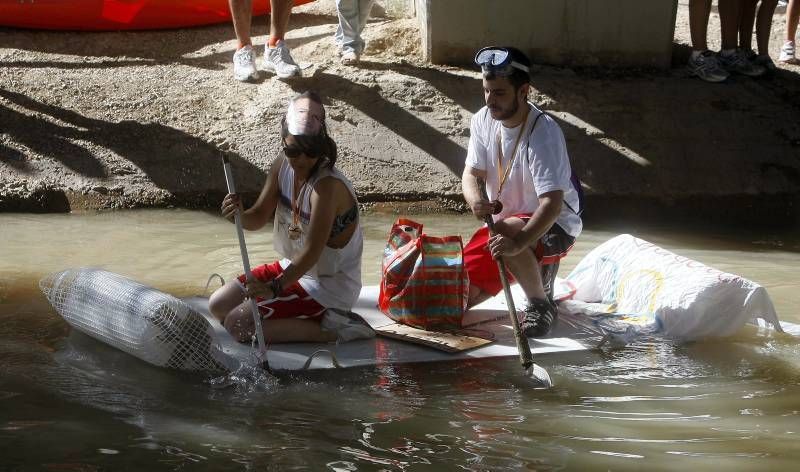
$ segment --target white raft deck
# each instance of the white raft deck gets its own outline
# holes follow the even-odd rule
[[[455,353],[449,353],[431,347],[381,336],[370,339],[353,341],[346,343],[293,343],[271,344],[268,349],[268,359],[271,369],[278,370],[326,369],[336,368],[333,356],[341,368],[361,367],[390,364],[452,361],[458,360],[517,357],[518,353],[509,319],[504,297],[502,291],[499,295],[472,308],[465,315],[466,334],[472,336],[493,337],[494,341],[481,347]],[[570,316],[559,315],[559,319],[549,335],[542,338],[530,338],[529,342],[535,359],[568,352],[593,350],[601,340],[602,336],[600,332]],[[183,300],[209,319],[226,354],[242,362],[252,358],[252,353],[249,345],[236,342],[209,313],[206,298],[192,297]],[[367,286],[362,289],[358,302],[352,311],[361,315],[375,330],[395,323],[377,308],[378,286]],[[520,288],[515,285],[512,289],[518,310],[523,306],[524,297]]]

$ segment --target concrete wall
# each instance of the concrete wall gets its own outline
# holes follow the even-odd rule
[[[644,67],[669,68],[671,61],[671,54],[677,5],[677,0],[416,0],[416,13],[419,19],[425,59],[438,64],[466,64],[471,62],[476,51],[485,45],[514,45],[527,52],[534,62],[558,65]]]

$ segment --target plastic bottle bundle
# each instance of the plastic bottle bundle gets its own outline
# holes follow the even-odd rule
[[[58,313],[75,329],[154,365],[187,371],[203,371],[216,372],[228,370],[237,364],[225,354],[215,337],[213,328],[203,316],[188,305],[175,297],[120,275],[96,268],[77,268],[54,273],[40,281],[40,287]]]

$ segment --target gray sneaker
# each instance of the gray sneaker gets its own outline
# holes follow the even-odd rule
[[[779,69],[772,60],[772,58],[765,54],[757,54],[749,61],[756,65],[763,67],[767,74],[770,74]]]
[[[258,72],[255,65],[255,52],[251,45],[246,45],[235,52],[233,57],[234,69],[234,76],[237,81],[246,81],[258,79]]]
[[[291,56],[290,51],[283,40],[277,42],[276,47],[272,48],[267,47],[265,51],[264,62],[264,69],[275,74],[280,78],[287,78],[300,75],[301,71],[299,67],[295,62]]]
[[[332,309],[328,309],[323,316],[321,326],[323,330],[335,332],[337,336],[337,343],[347,342],[359,339],[367,339],[374,338],[376,333],[360,316],[355,313]]]
[[[728,78],[729,73],[720,67],[717,57],[713,52],[707,50],[702,52],[694,58],[690,56],[687,66],[688,71],[692,74],[708,82],[722,82]]]
[[[547,335],[550,331],[557,317],[557,308],[549,300],[539,299],[529,299],[527,305],[524,310],[524,316],[521,325],[524,334],[528,337],[539,337]]]
[[[766,72],[765,68],[749,61],[746,57],[745,52],[740,49],[737,49],[731,54],[727,56],[721,53],[718,56],[719,63],[724,69],[731,73],[735,73],[751,77],[757,77],[761,76]]]

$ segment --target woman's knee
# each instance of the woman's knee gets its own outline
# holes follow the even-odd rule
[[[209,311],[214,317],[222,322],[227,318],[230,312],[240,304],[241,304],[244,298],[241,294],[241,290],[238,286],[227,284],[213,292],[209,299]]]
[[[251,324],[246,316],[243,316],[242,311],[237,309],[228,314],[223,321],[224,328],[239,342],[244,342],[249,341],[252,335]]]

